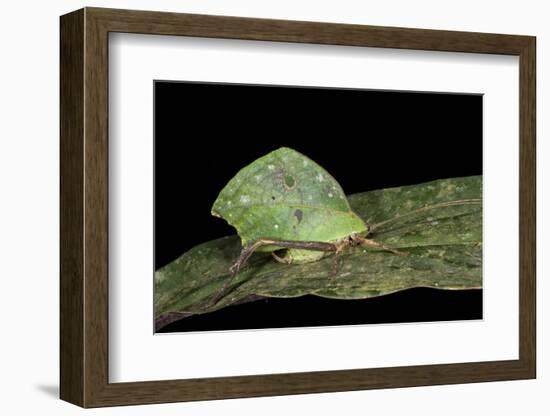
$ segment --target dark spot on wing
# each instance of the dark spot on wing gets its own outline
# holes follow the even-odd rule
[[[290,188],[294,187],[295,183],[295,180],[293,176],[288,174],[286,174],[284,178],[285,184],[288,188]]]
[[[298,209],[296,209],[294,213],[298,221],[298,224],[301,223],[303,217],[303,213],[302,210]]]

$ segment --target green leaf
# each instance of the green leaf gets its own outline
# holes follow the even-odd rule
[[[482,235],[481,176],[446,179],[421,184],[355,194],[348,198],[353,210],[371,226],[376,240],[411,253],[405,257],[374,249],[362,247],[350,248],[340,256],[338,274],[334,273],[334,256],[311,263],[286,265],[275,262],[268,253],[256,253],[236,276],[225,294],[214,306],[211,302],[230,275],[228,269],[238,256],[242,247],[237,236],[226,237],[198,245],[155,273],[155,315],[158,328],[176,318],[213,311],[244,300],[259,297],[295,297],[307,294],[344,299],[368,298],[416,287],[428,287],[444,289],[468,289],[482,287]]]

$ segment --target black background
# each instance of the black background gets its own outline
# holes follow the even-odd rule
[[[219,192],[237,171],[257,158],[282,146],[294,148],[317,162],[335,177],[347,194],[450,177],[482,174],[482,97],[478,95],[401,92],[174,82],[155,81],[155,269],[160,268],[200,243],[236,232],[222,220],[211,216],[210,209]],[[311,296],[295,299],[270,299],[229,307],[213,313],[184,319],[165,327],[162,332],[196,330],[331,325],[370,323],[478,319],[482,317],[481,290],[451,292],[431,289],[414,289],[400,293],[362,301],[331,301]]]

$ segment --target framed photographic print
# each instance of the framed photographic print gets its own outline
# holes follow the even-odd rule
[[[535,378],[535,37],[90,8],[61,16],[61,398],[87,408],[91,407]]]

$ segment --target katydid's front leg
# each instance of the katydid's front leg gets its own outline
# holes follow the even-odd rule
[[[377,248],[388,251],[394,254],[402,256],[407,256],[411,253],[397,250],[384,244],[374,240],[362,237],[354,234],[351,238],[355,245],[362,245]]]
[[[290,258],[281,257],[274,252],[271,252],[272,257],[279,263],[283,264],[287,264],[287,265],[292,263],[292,259]]]
[[[242,250],[241,253],[236,261],[230,268],[231,275],[229,279],[227,279],[223,286],[210,304],[216,304],[223,295],[229,285],[233,280],[235,276],[256,250],[263,246],[273,246],[281,248],[299,249],[328,252],[336,252],[338,248],[335,244],[325,242],[303,241],[282,240],[266,239],[260,239]]]

